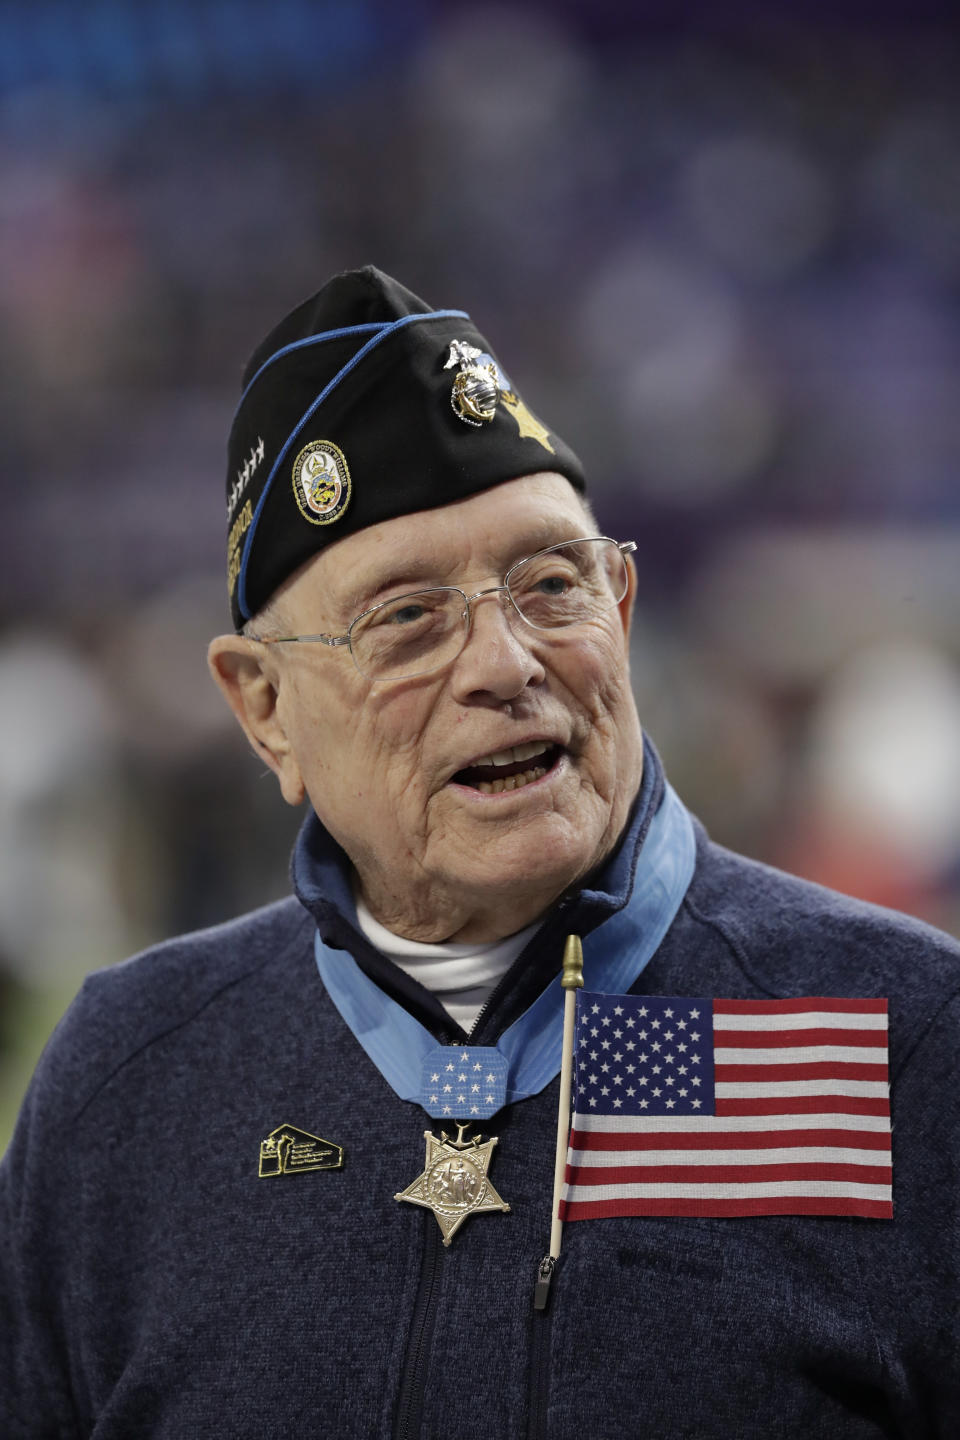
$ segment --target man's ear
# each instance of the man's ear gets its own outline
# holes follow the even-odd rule
[[[208,650],[208,665],[214,680],[224,695],[256,755],[265,762],[278,778],[284,799],[291,805],[299,805],[304,798],[305,788],[300,769],[278,711],[279,670],[264,654],[265,647],[260,643],[239,635],[220,635],[211,641]]]
[[[618,608],[628,651],[632,623],[634,602],[636,595],[638,582],[636,569],[632,554],[628,553],[624,557],[627,574],[627,589],[622,599],[619,603]]]

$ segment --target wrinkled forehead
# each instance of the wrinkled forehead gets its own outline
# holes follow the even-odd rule
[[[537,550],[567,540],[597,533],[596,523],[586,503],[565,477],[552,472],[540,472],[506,482],[463,500],[383,521],[338,541],[313,558],[284,589],[283,600],[295,602],[302,595],[324,598],[326,608],[347,619],[397,589],[461,583],[501,576],[512,563]]]

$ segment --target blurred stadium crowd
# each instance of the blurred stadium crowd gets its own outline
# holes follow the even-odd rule
[[[0,803],[0,1147],[38,1045],[84,973],[175,930],[211,923],[286,891],[286,861],[297,823],[246,749],[204,672],[206,638],[229,625],[224,577],[223,448],[244,358],[274,320],[339,269],[373,261],[437,304],[470,309],[534,408],[558,426],[586,461],[606,533],[637,540],[641,585],[633,656],[640,711],[680,793],[720,840],[842,889],[914,912],[960,934],[960,58],[956,27],[932,11],[807,6],[803,24],[769,9],[597,3],[389,5],[360,0],[87,0],[0,3],[0,418],[3,438],[3,563],[0,569]]]

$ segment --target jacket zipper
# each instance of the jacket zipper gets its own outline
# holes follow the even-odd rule
[[[412,1323],[401,1382],[394,1435],[396,1440],[417,1440],[421,1430],[428,1364],[432,1345],[439,1287],[442,1236],[433,1215],[424,1212],[424,1248]]]
[[[551,1328],[550,1289],[557,1262],[548,1255],[539,1262],[533,1300],[533,1313],[531,1325],[531,1345],[528,1396],[528,1440],[547,1440],[547,1413],[549,1393],[549,1357]]]
[[[436,1316],[441,1240],[439,1229],[428,1224],[410,1338],[404,1363],[393,1440],[418,1440],[422,1423],[426,1374]],[[528,1406],[530,1440],[546,1440],[546,1417],[550,1324],[547,1306],[550,1283],[556,1262],[547,1255],[538,1265],[531,1344],[531,1362]],[[496,985],[479,1012],[469,1033],[468,1043],[472,1043],[481,1021],[507,990],[508,972]],[[443,1044],[460,1044],[448,1033],[439,1037]]]
[[[489,1011],[498,1006],[503,996],[509,993],[513,984],[513,976],[515,968],[526,955],[530,947],[542,941],[543,933],[552,922],[556,921],[558,935],[563,931],[556,917],[563,917],[569,908],[569,900],[565,899],[558,903],[555,914],[530,940],[505,974],[501,976],[481,1007],[468,1034],[468,1043],[475,1044],[475,1037]],[[455,1041],[443,1043],[458,1043]]]

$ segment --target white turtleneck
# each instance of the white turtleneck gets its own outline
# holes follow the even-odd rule
[[[465,1032],[469,1033],[493,989],[539,927],[540,921],[500,941],[484,943],[426,943],[409,940],[395,934],[375,920],[362,898],[356,897],[358,927],[371,944],[407,974],[434,994],[447,1012]]]

